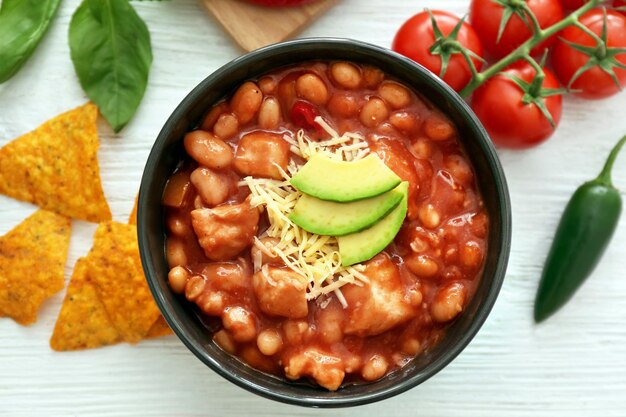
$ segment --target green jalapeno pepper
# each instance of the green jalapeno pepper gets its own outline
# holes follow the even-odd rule
[[[60,4],[60,0],[3,0],[0,10],[0,83],[7,81],[16,73],[33,53],[46,31]]]
[[[542,322],[564,305],[592,272],[600,260],[617,226],[622,207],[622,201],[619,191],[612,185],[611,172],[616,158],[626,140],[626,135],[617,144],[611,152],[601,173],[597,178],[582,185],[574,193],[564,211],[544,267],[535,302],[534,317],[536,322]]]

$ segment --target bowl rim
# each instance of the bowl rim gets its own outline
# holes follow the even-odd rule
[[[148,284],[156,303],[169,326],[190,351],[206,365],[219,375],[238,386],[266,398],[294,405],[323,408],[355,406],[376,402],[402,393],[418,385],[438,373],[461,353],[476,335],[486,320],[494,305],[503,283],[507,268],[511,245],[512,225],[511,203],[506,178],[495,148],[484,128],[465,100],[434,74],[415,62],[386,48],[353,39],[330,37],[313,37],[292,40],[270,45],[245,54],[229,62],[213,72],[203,80],[185,97],[171,114],[158,135],[148,157],[142,177],[138,199],[137,229],[141,260]],[[494,177],[501,221],[501,242],[490,287],[467,330],[449,349],[420,372],[388,388],[345,397],[317,398],[290,395],[273,391],[264,386],[236,375],[209,354],[197,340],[192,340],[181,327],[181,323],[172,313],[170,306],[158,287],[153,259],[155,255],[149,249],[147,226],[143,213],[147,211],[145,193],[150,189],[157,160],[163,152],[166,140],[176,125],[211,85],[233,69],[248,65],[255,61],[292,48],[319,47],[321,44],[337,48],[355,49],[388,56],[420,72],[425,81],[452,103],[455,110],[460,112],[472,128]]]

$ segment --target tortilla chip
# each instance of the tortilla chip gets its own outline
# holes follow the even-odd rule
[[[138,198],[138,194],[135,199],[134,205],[131,213],[129,217],[129,219],[128,223],[132,225],[137,225],[137,218]]]
[[[0,150],[0,192],[16,199],[36,204],[42,208],[70,217],[95,222],[111,220],[111,213],[102,190],[97,155],[99,145],[96,124],[98,110],[94,104],[89,103],[83,106],[60,115],[46,122],[37,129],[18,138],[9,143]]]
[[[160,316],[152,326],[145,338],[154,338],[171,335],[174,333],[169,327],[163,316]]]
[[[36,321],[37,312],[44,301],[62,289],[64,285],[64,266],[66,262],[69,246],[71,231],[71,220],[65,217],[45,210],[38,210],[8,233],[0,238],[0,317],[11,317],[18,323],[24,325],[30,324]]]
[[[155,338],[172,335],[174,333],[170,328],[165,320],[161,314],[156,321],[152,326],[145,337],[146,339]],[[129,217],[129,224],[133,225],[137,225],[137,216],[138,198],[138,194],[135,199],[133,208],[131,213]]]
[[[151,294],[144,276],[139,254],[136,226],[110,222],[100,224],[94,235],[94,245],[88,256],[91,267],[89,276],[92,282],[96,285],[99,297],[103,303],[108,314],[124,341],[135,343],[142,339],[148,333],[160,314]]]
[[[88,276],[90,265],[87,258],[81,258],[76,263],[70,283],[50,341],[51,348],[57,351],[65,351],[96,348],[118,343],[122,337],[114,326],[97,294],[96,288],[90,281]]]

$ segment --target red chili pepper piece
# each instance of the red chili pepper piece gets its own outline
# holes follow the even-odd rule
[[[320,115],[316,107],[309,103],[302,101],[296,101],[293,106],[290,113],[290,117],[292,121],[296,126],[309,130],[314,130],[319,132],[321,127],[315,122],[315,118]]]

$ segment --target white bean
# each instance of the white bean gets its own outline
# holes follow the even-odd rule
[[[374,128],[386,120],[388,119],[389,111],[384,101],[379,98],[373,97],[365,104],[361,110],[360,115],[360,120],[363,125],[370,128]]]
[[[272,130],[278,128],[281,118],[281,112],[280,105],[277,99],[273,97],[267,97],[264,101],[260,109],[258,118],[259,126],[263,129]]]
[[[201,167],[194,170],[190,177],[191,182],[196,189],[203,202],[210,207],[213,207],[226,201],[231,189],[230,179],[225,175],[204,167]]]
[[[344,62],[339,62],[332,65],[330,71],[331,75],[336,84],[341,87],[347,89],[355,89],[359,87],[362,79],[360,70],[357,67],[350,63]]]
[[[185,137],[184,142],[185,148],[188,154],[201,165],[215,169],[223,169],[229,167],[232,162],[234,157],[232,149],[222,140],[210,133],[200,130],[188,133]]]
[[[305,74],[299,77],[296,82],[296,91],[298,95],[314,104],[323,105],[328,101],[329,97],[328,89],[325,83],[318,75],[308,73],[310,74]]]
[[[252,82],[246,82],[240,87],[234,95],[231,101],[231,108],[241,124],[245,124],[253,120],[261,106],[263,98],[263,94],[257,85]]]

